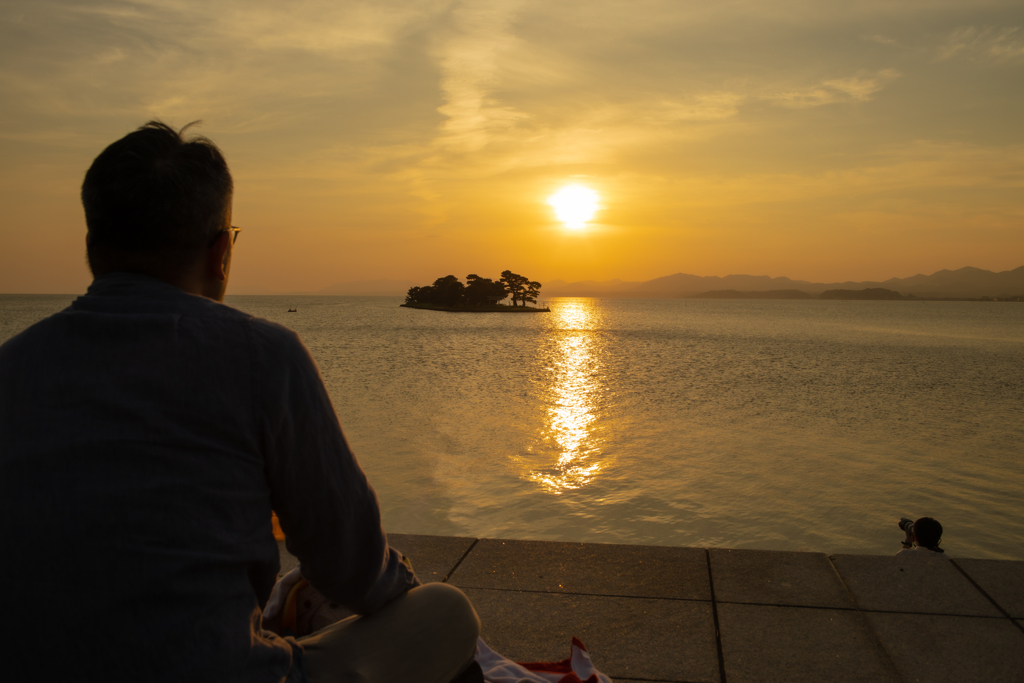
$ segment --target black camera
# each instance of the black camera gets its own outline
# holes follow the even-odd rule
[[[901,517],[898,524],[899,528],[912,537],[914,533],[914,522],[912,519],[905,517]]]

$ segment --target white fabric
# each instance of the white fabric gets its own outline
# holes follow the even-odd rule
[[[482,639],[478,639],[476,660],[480,664],[486,683],[556,683],[568,674],[536,671],[532,671],[517,663],[512,661],[493,651]],[[580,681],[592,683],[612,683],[611,679],[594,667],[586,650],[578,640],[571,645],[570,663],[572,671]]]
[[[270,620],[277,616],[279,612],[283,607],[291,588],[303,578],[299,566],[292,570],[283,576],[275,583],[267,603],[263,611],[263,620]]]

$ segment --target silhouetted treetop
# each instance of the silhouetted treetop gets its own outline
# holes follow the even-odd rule
[[[509,269],[501,272],[501,279],[500,281],[511,296],[512,304],[514,307],[519,300],[524,307],[527,301],[535,303],[542,283],[530,281],[528,277],[513,273]]]

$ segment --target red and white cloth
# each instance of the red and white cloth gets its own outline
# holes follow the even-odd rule
[[[480,664],[486,683],[612,683],[610,678],[595,668],[583,643],[573,636],[570,657],[558,662],[540,663],[516,663],[491,650],[482,639],[478,639],[476,660]]]

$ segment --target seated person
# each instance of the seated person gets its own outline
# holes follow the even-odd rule
[[[944,550],[938,547],[940,542],[943,530],[942,525],[936,520],[930,517],[922,517],[904,528],[906,536],[901,550],[897,552],[897,556],[940,557],[945,557]]]
[[[188,139],[160,122],[152,122],[107,147],[87,171],[81,191],[87,226],[87,260],[95,278],[84,296],[0,346],[0,531],[5,559],[0,564],[6,681],[263,682],[341,681],[443,683],[480,675],[473,661],[480,620],[464,594],[447,584],[421,585],[411,569],[387,543],[376,496],[350,450],[317,369],[295,332],[222,305],[239,228],[231,226],[233,181],[221,151],[205,138]],[[279,550],[271,529],[274,510],[306,580],[325,596],[356,614],[303,638],[284,637],[263,628],[261,618],[279,570]]]

